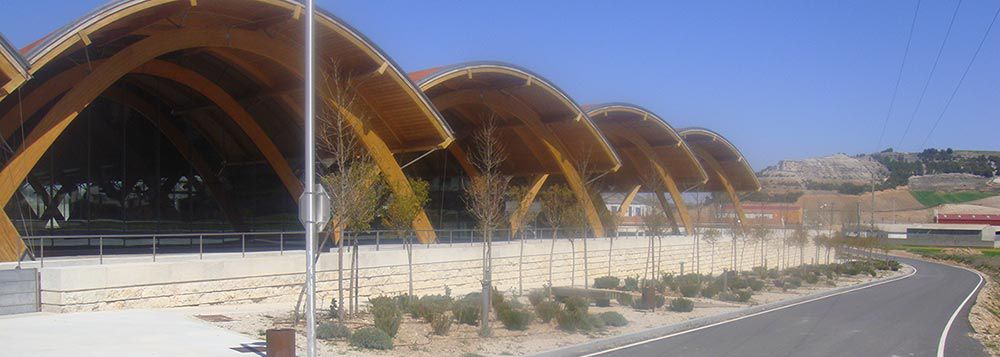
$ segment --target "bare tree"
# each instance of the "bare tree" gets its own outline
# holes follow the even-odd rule
[[[356,134],[355,126],[366,125],[369,119],[355,88],[350,74],[344,73],[335,61],[324,67],[320,94],[321,105],[317,114],[317,154],[323,166],[318,172],[322,173],[321,182],[331,198],[331,219],[328,226],[329,235],[324,236],[313,259],[318,260],[319,254],[332,236],[338,242],[338,317],[343,318],[344,309],[343,286],[343,234],[348,229],[367,229],[374,218],[386,190],[376,165]],[[296,323],[305,289],[303,285],[295,310]]]
[[[805,264],[804,259],[804,254],[805,248],[808,244],[810,239],[810,233],[806,228],[802,226],[797,226],[793,231],[791,237],[787,240],[787,244],[792,247],[796,247],[799,248],[800,266]]]
[[[716,244],[718,240],[722,234],[718,229],[714,228],[703,229],[701,236],[701,240],[709,244],[711,248],[711,266],[709,274],[711,274],[714,272],[715,262],[715,250]]]
[[[515,233],[512,227],[524,227],[531,222],[534,222],[538,217],[540,211],[533,209],[529,206],[524,208],[525,212],[510,212],[511,234],[513,240]],[[518,294],[523,294],[523,275],[524,237],[524,229],[518,230],[519,242],[518,279]],[[531,187],[524,185],[517,185],[510,188],[508,193],[510,201],[517,202],[514,207],[519,207],[519,203],[529,194]]]
[[[486,336],[490,334],[489,317],[492,286],[491,276],[492,272],[492,244],[493,232],[502,224],[505,217],[505,204],[511,177],[501,174],[501,166],[507,158],[506,150],[498,134],[498,120],[495,115],[487,118],[483,121],[483,126],[473,137],[474,146],[471,159],[480,174],[473,177],[465,190],[465,201],[469,211],[476,220],[483,239],[483,270],[481,318],[480,335]]]

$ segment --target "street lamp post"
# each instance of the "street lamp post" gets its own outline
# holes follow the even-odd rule
[[[307,218],[305,224],[306,256],[306,313],[307,357],[316,357],[315,314],[316,261],[314,260],[316,240],[316,225],[314,221],[316,216],[314,195],[315,187],[314,121],[315,117],[314,98],[314,0],[306,0],[305,37],[305,104],[305,136],[304,140],[305,150],[305,197],[307,202],[305,212]]]

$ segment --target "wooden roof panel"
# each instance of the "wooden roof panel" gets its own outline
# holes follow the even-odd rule
[[[708,155],[718,163],[726,177],[732,184],[736,191],[747,192],[760,190],[761,186],[756,175],[743,155],[736,146],[719,134],[704,128],[690,128],[679,131],[680,135],[702,160],[706,160],[701,155]],[[720,191],[725,190],[717,178],[710,174],[709,180],[701,189],[708,191]],[[711,163],[704,162],[705,170],[710,170]]]

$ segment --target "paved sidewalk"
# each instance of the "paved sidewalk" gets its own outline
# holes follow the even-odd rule
[[[0,317],[0,344],[3,356],[34,356],[38,357],[57,356],[208,356],[264,356],[263,343],[254,338],[212,326],[191,316],[190,311],[178,310],[127,310],[60,314],[38,313]]]

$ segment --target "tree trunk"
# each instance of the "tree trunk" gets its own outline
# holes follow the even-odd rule
[[[492,290],[490,258],[491,252],[491,233],[489,229],[483,229],[483,270],[482,293],[482,298],[479,336],[490,336],[490,331],[489,320],[491,297]]]
[[[613,246],[615,235],[612,235],[609,239],[609,243],[608,264],[608,269],[607,276],[613,276],[612,271],[613,248]]]
[[[410,300],[414,299],[413,278],[413,273],[412,250],[412,238],[408,237],[404,239],[404,244],[406,248],[407,252],[408,270],[408,292]]]
[[[583,258],[584,270],[584,279],[583,286],[584,284],[584,289],[588,289],[589,285],[589,260],[588,239],[586,235],[582,238],[583,242],[583,246],[584,252]]]
[[[551,241],[549,258],[548,267],[548,291],[547,292],[550,297],[551,295],[551,288],[553,285],[553,270],[554,250],[558,233],[558,229],[553,229]]]
[[[343,321],[344,317],[344,302],[343,279],[343,242],[344,240],[343,235],[338,242],[338,302],[337,300],[338,308],[338,320]]]
[[[524,245],[524,238],[523,233],[520,233],[519,243],[520,243],[519,255],[518,268],[518,295],[523,295],[523,267]]]

